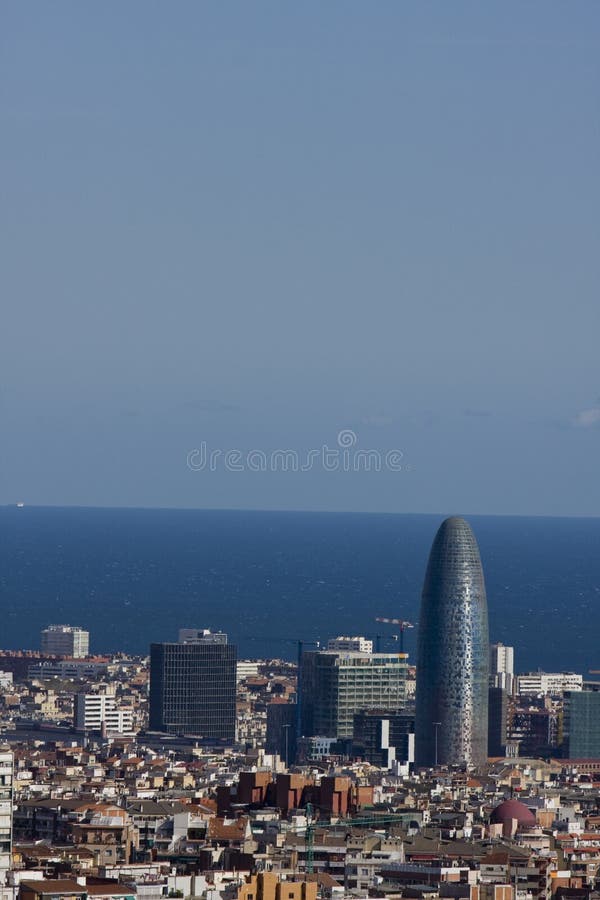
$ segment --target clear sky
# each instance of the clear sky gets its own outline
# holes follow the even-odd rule
[[[4,2],[0,25],[0,287],[0,503],[272,508],[433,512],[599,515],[600,405],[600,4],[596,2],[399,2],[115,2]],[[247,452],[287,449],[301,453],[336,446],[341,429],[352,430],[353,449],[402,450],[403,471],[325,471],[320,462],[307,471],[248,471]],[[238,449],[242,471],[190,469],[187,454],[204,443],[208,451]]]

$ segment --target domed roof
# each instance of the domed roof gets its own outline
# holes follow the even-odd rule
[[[536,826],[536,818],[529,808],[519,801],[514,799],[509,799],[499,804],[491,813],[490,820],[490,824],[500,824],[505,825],[515,818],[520,825],[528,826]]]

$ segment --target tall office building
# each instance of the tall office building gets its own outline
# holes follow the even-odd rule
[[[87,657],[89,653],[89,632],[79,627],[66,625],[50,625],[41,632],[41,650],[43,654],[81,658]]]
[[[500,643],[490,644],[490,687],[501,688],[511,694],[513,693],[514,671],[514,648]]]
[[[422,596],[418,642],[415,743],[416,765],[421,766],[440,764],[478,766],[487,761],[489,654],[488,619],[485,586],[478,545],[469,524],[462,518],[453,517],[444,521],[437,532],[430,554]]]
[[[564,693],[562,739],[563,757],[570,759],[581,759],[585,758],[600,759],[600,690],[585,690],[583,691],[568,691]]]
[[[356,651],[324,651],[306,651],[302,656],[300,673],[301,727],[302,735],[306,737],[316,736],[340,738],[349,738],[353,736],[354,715],[362,710],[369,709],[403,710],[406,701],[407,654],[371,653]]]
[[[502,757],[506,755],[506,748],[508,736],[508,692],[501,687],[491,686],[488,692],[488,755],[494,757]]]
[[[235,742],[236,658],[236,647],[226,642],[228,637],[220,632],[216,641],[214,633],[198,631],[195,639],[177,643],[155,643],[151,645],[150,664],[150,729],[170,733],[185,733],[209,740],[231,743]]]

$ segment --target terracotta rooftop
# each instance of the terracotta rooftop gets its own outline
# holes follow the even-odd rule
[[[229,840],[238,841],[244,838],[248,822],[248,818],[242,817],[231,822],[216,817],[209,820],[208,833],[209,839],[216,840]]]
[[[82,895],[87,892],[86,886],[78,884],[76,881],[67,879],[51,879],[29,880],[20,880],[20,885],[33,892],[40,894],[75,894]]]
[[[506,865],[509,863],[510,857],[508,853],[503,851],[490,852],[489,854],[481,859],[481,865]]]

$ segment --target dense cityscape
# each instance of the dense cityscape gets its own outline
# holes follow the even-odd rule
[[[600,2],[397,0],[126,1],[32,0],[2,3],[0,38],[2,317],[0,335],[0,900],[600,900],[600,375],[598,361],[600,258]]]
[[[75,625],[49,624],[42,632],[38,650],[1,651],[0,860],[3,900],[194,897],[210,900],[313,900],[320,898],[463,898],[474,900],[586,900],[600,892],[600,686],[592,672],[517,672],[512,647],[489,640],[484,576],[475,537],[467,521],[454,517],[442,523],[434,540],[425,577],[419,623],[380,618],[389,634],[375,637],[332,634],[325,647],[298,642],[297,661],[240,659],[225,633],[181,623],[176,640],[152,643],[147,657],[90,655],[90,632]],[[404,629],[418,627],[417,660],[411,660],[403,645]]]

